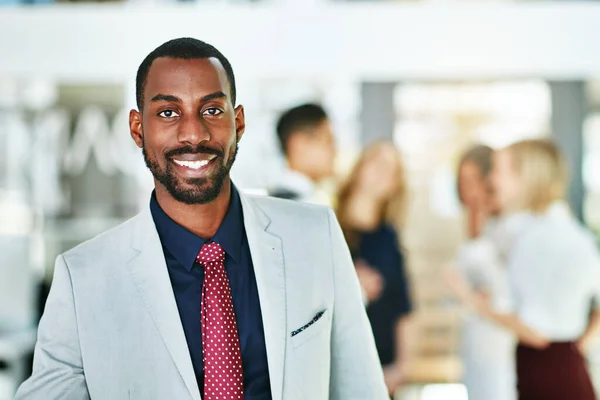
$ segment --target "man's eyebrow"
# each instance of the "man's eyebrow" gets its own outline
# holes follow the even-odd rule
[[[204,102],[216,99],[225,98],[227,98],[226,94],[224,92],[220,91],[216,92],[215,92],[202,97],[201,101],[202,100]]]
[[[157,102],[161,101],[170,102],[176,102],[180,103],[181,99],[173,95],[159,94],[158,94],[153,97],[152,96],[151,102]]]
[[[162,101],[169,102],[177,102],[179,103],[183,101],[176,96],[172,95],[162,94],[158,94],[151,98],[151,102],[158,102]],[[202,102],[204,102],[216,99],[227,98],[227,96],[224,92],[220,91],[203,96],[201,99]]]

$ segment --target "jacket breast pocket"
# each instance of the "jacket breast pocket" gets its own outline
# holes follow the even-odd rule
[[[307,321],[306,324],[291,332],[291,341],[292,347],[297,348],[307,343],[318,336],[329,336],[328,334],[331,328],[331,313],[326,310],[323,310],[316,314],[311,321]]]

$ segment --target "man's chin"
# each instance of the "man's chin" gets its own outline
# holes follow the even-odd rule
[[[181,182],[175,187],[167,188],[171,196],[178,201],[187,204],[205,204],[214,201],[218,196],[222,188],[218,186],[216,182],[202,178],[202,182],[196,182],[192,183],[188,182]]]
[[[192,205],[197,204],[205,204],[209,203],[213,201],[217,198],[219,193],[203,191],[193,191],[190,190],[186,191],[170,191],[170,195],[177,201],[181,203]]]
[[[164,175],[158,174],[154,174],[155,178],[174,200],[186,204],[207,204],[217,199],[224,185],[227,181],[227,174],[224,170],[212,171],[208,176],[196,177],[186,177],[182,176],[175,171],[168,169]]]

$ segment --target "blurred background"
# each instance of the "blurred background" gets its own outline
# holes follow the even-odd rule
[[[414,306],[414,318],[418,333],[408,378],[397,398],[414,400],[467,400],[458,348],[462,308],[451,298],[440,277],[440,269],[453,258],[464,236],[462,211],[455,192],[458,155],[471,144],[482,143],[498,148],[524,138],[551,137],[561,146],[571,165],[570,205],[579,219],[600,236],[600,53],[595,38],[600,37],[600,4],[594,1],[328,0],[152,0],[104,1],[0,0],[0,399],[11,399],[18,384],[29,374],[31,351],[56,255],[129,218],[147,204],[153,181],[128,133],[127,114],[135,105],[135,72],[145,54],[168,39],[187,35],[212,43],[230,59],[236,74],[239,102],[246,107],[247,128],[232,175],[240,190],[259,192],[277,184],[285,165],[275,133],[276,120],[283,110],[308,101],[322,104],[329,114],[337,144],[336,176],[343,178],[364,146],[378,139],[392,140],[401,152],[407,178],[409,206],[401,232]],[[324,183],[322,190],[333,198],[337,179]],[[589,359],[593,373],[600,357]]]

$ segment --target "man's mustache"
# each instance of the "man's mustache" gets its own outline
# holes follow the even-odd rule
[[[196,146],[186,146],[168,151],[164,157],[171,158],[177,155],[188,154],[201,154],[201,153],[214,155],[219,156],[223,156],[223,152],[217,149],[215,149],[202,145],[198,145]]]

